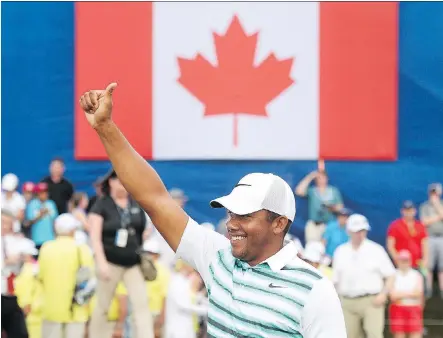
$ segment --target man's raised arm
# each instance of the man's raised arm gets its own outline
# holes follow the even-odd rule
[[[101,140],[118,177],[126,189],[148,214],[158,230],[175,252],[179,244],[189,218],[182,208],[172,199],[162,181],[156,172],[133,148],[112,120],[112,93],[118,84],[112,83],[104,90],[93,90],[85,93],[80,99],[80,104],[90,125],[95,129]],[[131,119],[131,112],[127,112],[127,118]]]

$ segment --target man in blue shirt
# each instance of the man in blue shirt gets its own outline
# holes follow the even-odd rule
[[[349,236],[346,230],[346,222],[351,212],[348,208],[343,208],[338,211],[337,215],[337,219],[333,220],[328,223],[324,234],[323,235],[323,242],[325,246],[325,254],[332,259],[335,249],[340,245],[345,243],[349,240]]]
[[[54,234],[53,223],[58,214],[57,208],[53,200],[49,200],[48,187],[47,183],[42,182],[37,184],[35,188],[36,198],[30,201],[26,210],[26,218],[31,227],[31,238],[38,249],[47,241],[54,239]]]

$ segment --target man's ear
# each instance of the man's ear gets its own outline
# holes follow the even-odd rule
[[[274,220],[272,225],[273,231],[274,234],[277,235],[284,233],[286,229],[288,224],[288,219],[282,215]]]

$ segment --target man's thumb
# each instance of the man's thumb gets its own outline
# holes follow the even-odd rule
[[[112,94],[114,90],[117,86],[117,83],[114,82],[114,83],[109,84],[106,89],[106,91],[105,89],[107,95],[112,96]]]

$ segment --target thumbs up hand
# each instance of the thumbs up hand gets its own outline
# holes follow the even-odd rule
[[[117,85],[116,83],[110,83],[105,90],[92,90],[87,92],[81,96],[80,101],[80,105],[83,110],[88,121],[93,128],[96,129],[101,125],[111,120],[112,110],[112,94]]]

